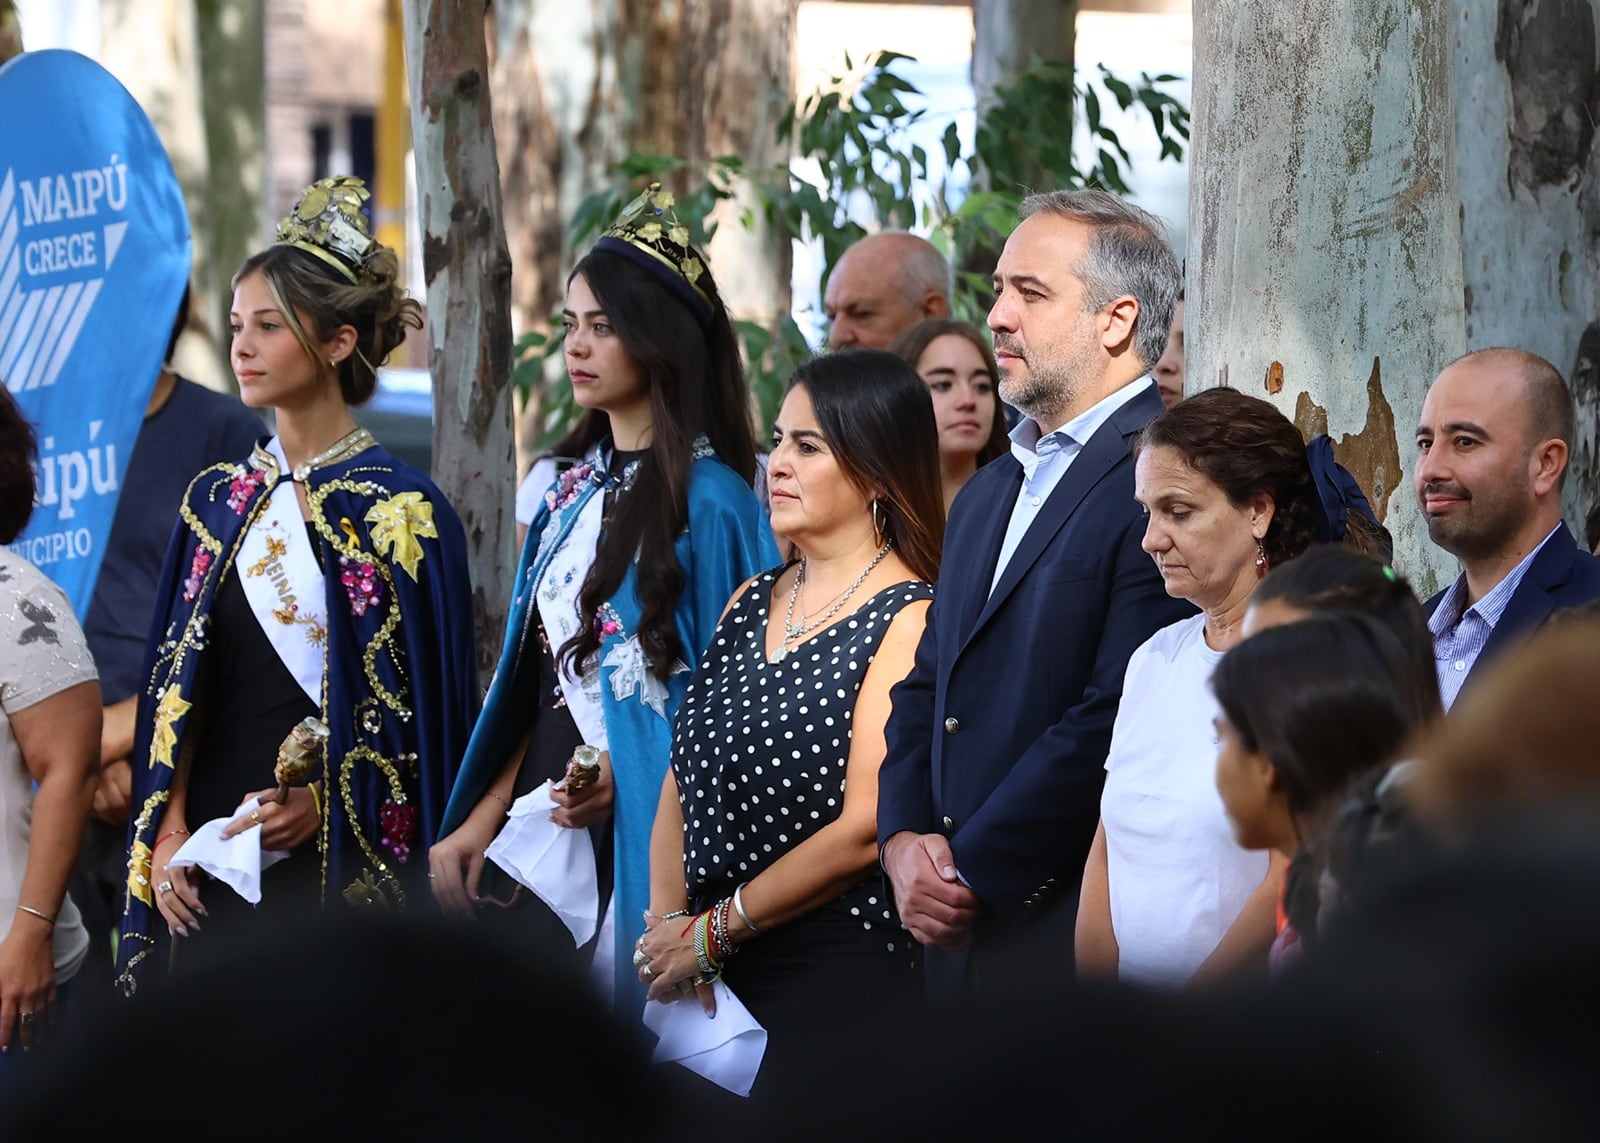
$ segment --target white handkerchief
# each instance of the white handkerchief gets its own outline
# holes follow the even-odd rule
[[[227,840],[221,837],[222,830],[240,815],[259,808],[259,798],[250,798],[231,815],[210,820],[196,829],[166,864],[170,866],[196,866],[233,889],[250,904],[258,904],[261,898],[261,873],[266,868],[289,855],[287,851],[264,851],[260,844],[261,826],[253,825]]]
[[[598,919],[598,884],[592,840],[588,829],[568,829],[549,820],[555,806],[548,779],[544,784],[513,802],[505,825],[486,850],[484,856],[544,901],[565,923],[579,947],[593,937]]]
[[[713,983],[716,1013],[708,1018],[697,999],[689,997],[670,1003],[646,1002],[642,1022],[660,1037],[652,1057],[652,1063],[676,1062],[739,1096],[747,1098],[756,1078],[769,1036],[726,984],[719,980]]]

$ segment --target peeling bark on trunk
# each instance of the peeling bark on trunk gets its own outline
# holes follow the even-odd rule
[[[1274,0],[1217,0],[1196,7],[1193,130],[1188,241],[1190,374],[1197,386],[1226,384],[1275,401],[1309,434],[1328,430],[1341,460],[1358,477],[1395,539],[1397,565],[1423,594],[1437,587],[1454,563],[1430,542],[1410,484],[1411,436],[1428,383],[1465,345],[1451,78],[1451,43],[1447,0],[1312,0],[1293,6]],[[1281,367],[1281,392],[1266,383]]]
[[[1467,347],[1516,346],[1546,357],[1571,380],[1580,416],[1565,493],[1566,516],[1580,534],[1583,517],[1600,492],[1600,321],[1600,159],[1593,144],[1600,97],[1596,0],[1452,0],[1457,138]]]
[[[514,554],[512,550],[513,458],[509,409],[511,264],[503,227],[491,105],[486,31],[482,6],[439,0],[405,0],[405,39],[411,82],[412,132],[427,295],[429,360],[433,383],[433,477],[464,523],[475,598],[477,658],[485,684],[495,665],[506,618]]]

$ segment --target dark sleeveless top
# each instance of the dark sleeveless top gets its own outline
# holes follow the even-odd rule
[[[932,599],[932,585],[914,580],[887,587],[797,646],[780,663],[769,662],[765,653],[772,587],[783,568],[766,572],[735,603],[717,629],[686,694],[674,727],[672,762],[685,818],[684,846],[687,888],[696,909],[706,908],[839,817],[842,807],[853,710],[863,678],[890,623],[906,604]],[[864,930],[886,925],[888,939],[906,943],[882,878],[870,877],[822,909],[851,916]]]

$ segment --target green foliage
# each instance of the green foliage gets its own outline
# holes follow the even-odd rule
[[[844,73],[791,109],[779,125],[779,140],[790,144],[799,164],[777,172],[755,172],[734,156],[717,157],[679,199],[678,215],[691,227],[691,237],[702,249],[714,232],[713,208],[748,187],[766,220],[788,236],[818,241],[824,257],[819,292],[844,249],[873,229],[904,228],[927,234],[955,266],[955,316],[980,321],[990,305],[990,269],[1025,195],[1038,188],[1100,187],[1120,194],[1130,191],[1131,160],[1122,140],[1103,120],[1103,107],[1144,108],[1165,159],[1181,160],[1189,138],[1189,110],[1165,88],[1178,77],[1142,73],[1136,83],[1125,82],[1100,64],[1087,79],[1066,63],[1042,62],[996,90],[978,116],[973,147],[967,152],[952,122],[941,138],[944,173],[934,180],[927,151],[908,136],[929,112],[906,107],[905,97],[922,95],[894,66],[913,57],[886,50],[869,56],[858,70],[846,56]],[[788,377],[812,352],[797,324],[787,314],[772,328],[748,321],[735,321],[763,424],[771,424]],[[570,225],[575,246],[591,241],[643,182],[692,171],[676,156],[633,154],[617,167],[615,183],[582,201]],[[517,342],[514,381],[521,388],[539,383],[545,358],[560,351],[560,319],[553,316],[549,329],[529,332]],[[569,386],[554,386],[544,404],[545,443],[563,433],[574,415]],[[1085,169],[1073,159],[1073,116],[1080,113],[1095,154]],[[747,210],[740,224],[753,227],[756,220]]]

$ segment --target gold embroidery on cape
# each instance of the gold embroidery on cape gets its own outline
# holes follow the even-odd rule
[[[372,526],[371,538],[377,554],[388,557],[401,566],[414,582],[418,582],[417,569],[425,555],[417,537],[438,538],[438,532],[433,520],[433,505],[419,492],[411,491],[397,494],[369,508],[363,519]]]
[[[170,768],[174,768],[174,750],[178,741],[174,724],[184,717],[191,708],[191,703],[183,699],[179,685],[174,682],[163,691],[158,701],[155,713],[155,725],[151,743],[149,764],[152,769],[157,762]]]
[[[169,801],[169,791],[163,790],[154,793],[146,800],[134,824],[134,840],[127,865],[128,873],[124,903],[124,913],[129,909],[133,898],[137,898],[148,907],[154,907],[151,880],[153,849],[146,836],[151,833],[156,810]]]
[[[371,866],[341,892],[349,904],[375,904],[386,908],[405,909],[406,894],[397,876],[369,839],[355,825],[359,820],[351,780],[356,766],[365,763],[378,769],[388,784],[391,800],[397,804],[406,804],[408,800],[403,767],[415,777],[417,756],[409,752],[392,760],[366,746],[357,746],[346,754],[340,764],[338,774],[339,790],[347,822],[351,824],[351,831]]]

